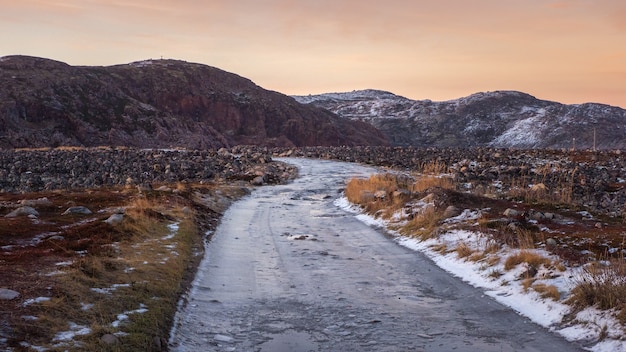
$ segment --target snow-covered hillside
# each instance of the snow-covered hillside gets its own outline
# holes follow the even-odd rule
[[[537,99],[525,93],[513,91],[484,92],[453,100],[438,102],[427,100],[412,100],[389,92],[374,90],[362,90],[344,93],[331,93],[294,97],[298,102],[323,107],[343,117],[370,123],[385,133],[393,144],[403,146],[471,147],[480,146],[527,148],[592,148],[595,144],[597,148],[612,149],[626,149],[626,111],[618,107],[592,103],[569,105]]]

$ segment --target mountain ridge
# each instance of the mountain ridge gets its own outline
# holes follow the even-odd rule
[[[264,89],[248,79],[211,66],[178,60],[146,60],[111,66],[72,66],[62,62],[43,58],[16,55],[0,57],[0,148],[22,148],[67,146],[128,146],[153,148],[168,147],[184,147],[198,149],[226,147],[245,144],[267,146],[360,145],[388,145],[387,141],[379,131],[367,124],[343,119],[324,109],[302,105],[286,95]]]
[[[414,100],[384,91],[369,89],[342,93],[329,93],[294,97],[297,101],[325,108],[345,118],[369,123],[383,132],[393,145],[423,147],[492,147],[529,149],[552,148],[590,148],[609,149],[626,149],[626,110],[619,107],[596,103],[566,104],[538,99],[527,93],[516,91],[479,92],[461,98],[437,102],[429,100]]]

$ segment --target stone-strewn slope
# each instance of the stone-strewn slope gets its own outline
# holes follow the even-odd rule
[[[293,177],[297,172],[294,167],[273,161],[269,155],[261,150],[237,149],[237,156],[222,148],[218,151],[160,150],[148,150],[124,148],[90,148],[73,150],[61,149],[37,150],[0,150],[0,192],[32,192],[54,190],[73,190],[127,186],[149,187],[160,184],[170,185],[178,183],[204,183],[222,180],[231,181],[235,180],[248,181],[255,185],[284,182]]]
[[[596,132],[596,146],[600,149],[626,149],[626,110],[606,105],[590,103],[575,105],[567,105],[538,99],[525,93],[510,91],[479,93],[459,99],[441,102],[426,100],[412,100],[387,92],[371,90],[335,93],[307,96],[296,96],[296,100],[325,108],[351,120],[367,121],[385,133],[393,145],[424,147],[467,147],[486,146],[502,148],[593,148],[594,128]]]
[[[569,204],[597,213],[626,218],[626,159],[621,151],[581,151],[571,152],[556,150],[517,150],[486,148],[439,148],[361,147],[346,148],[340,147],[307,147],[309,148],[289,149],[277,148],[271,151],[278,156],[301,156],[363,163],[406,171],[419,170],[426,165],[439,165],[460,185],[465,185],[470,188],[461,190],[481,189],[485,193],[512,192],[523,193],[541,183],[546,188],[541,190],[551,197],[570,198]]]
[[[248,79],[208,66],[172,60],[152,60],[108,67],[74,67],[57,61],[23,56],[0,57],[0,148],[60,146],[58,145],[87,146],[183,147],[199,149],[245,144],[279,146],[342,145],[376,145],[387,144],[381,133],[367,124],[343,119],[323,109],[311,106],[303,106],[290,97],[260,88]]]

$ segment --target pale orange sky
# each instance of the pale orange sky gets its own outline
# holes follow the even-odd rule
[[[543,99],[569,103],[597,102],[626,107],[626,3],[622,0],[385,0],[110,0],[0,0],[0,56],[18,54],[50,58],[76,65],[111,65],[159,57],[178,59],[210,65],[247,77],[262,87],[288,94],[310,94],[371,88],[386,90],[414,99],[449,100],[480,91],[519,90]]]

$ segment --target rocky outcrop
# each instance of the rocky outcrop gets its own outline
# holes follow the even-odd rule
[[[282,94],[263,89],[247,79],[209,66],[172,60],[152,60],[107,67],[78,67],[51,60],[22,56],[0,57],[0,148],[23,148],[69,146],[128,146],[146,148],[183,147],[197,149],[228,147],[239,144],[273,146],[386,145],[386,138],[369,124],[343,119],[324,109],[300,104],[293,99]]]
[[[525,93],[513,91],[502,91],[478,93],[462,98],[448,101],[412,100],[387,92],[371,90],[335,93],[307,96],[295,96],[296,100],[328,109],[348,119],[370,123],[387,135],[392,145],[422,147],[488,147],[525,149],[552,148],[592,149],[594,145],[598,149],[626,149],[626,110],[618,107],[592,103],[568,105],[538,99]]]

